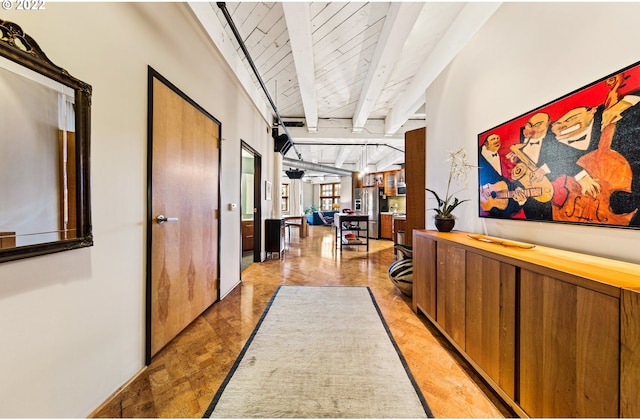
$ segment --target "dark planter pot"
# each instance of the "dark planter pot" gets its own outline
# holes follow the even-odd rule
[[[443,232],[449,232],[454,228],[455,224],[455,219],[453,218],[435,218],[434,224],[438,231]]]

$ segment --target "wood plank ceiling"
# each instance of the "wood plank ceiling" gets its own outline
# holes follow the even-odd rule
[[[402,167],[404,163],[404,131],[424,126],[424,91],[501,3],[430,2],[426,3],[384,2],[230,2],[224,3],[280,115],[295,146],[287,153],[286,157],[354,171],[379,171]],[[237,57],[225,56],[238,74],[238,68],[233,63],[242,62],[262,100],[268,103],[259,82],[217,3],[190,3],[191,10],[215,43],[231,45]],[[306,178],[325,174],[308,171]],[[294,121],[304,126],[289,126]]]

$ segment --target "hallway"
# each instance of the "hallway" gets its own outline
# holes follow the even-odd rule
[[[416,316],[411,309],[411,301],[397,290],[387,277],[387,269],[393,260],[392,242],[385,240],[371,240],[368,254],[363,247],[344,248],[342,252],[336,249],[332,229],[325,226],[310,226],[308,238],[300,239],[293,235],[282,258],[253,264],[244,272],[242,284],[234,289],[228,296],[208,309],[157,355],[149,366],[128,383],[121,392],[95,412],[95,417],[201,417],[251,333],[276,289],[280,285],[325,285],[329,286],[356,285],[370,287],[389,327],[435,417],[503,417],[512,415],[487,389],[483,383],[469,375],[469,370],[459,358],[449,350],[449,346],[427,323],[425,318]]]

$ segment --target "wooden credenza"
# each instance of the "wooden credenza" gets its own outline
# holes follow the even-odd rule
[[[628,263],[540,246],[528,249],[474,240],[463,232],[440,233],[435,231],[415,230],[413,236],[414,281],[413,309],[427,317],[474,368],[519,415],[534,417],[640,417],[640,265]]]

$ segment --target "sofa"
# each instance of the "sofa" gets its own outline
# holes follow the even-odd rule
[[[322,225],[324,224],[320,217],[319,216],[317,211],[312,212],[314,213],[308,214],[306,215],[307,223],[311,225]],[[322,211],[325,217],[333,217],[336,211]]]

